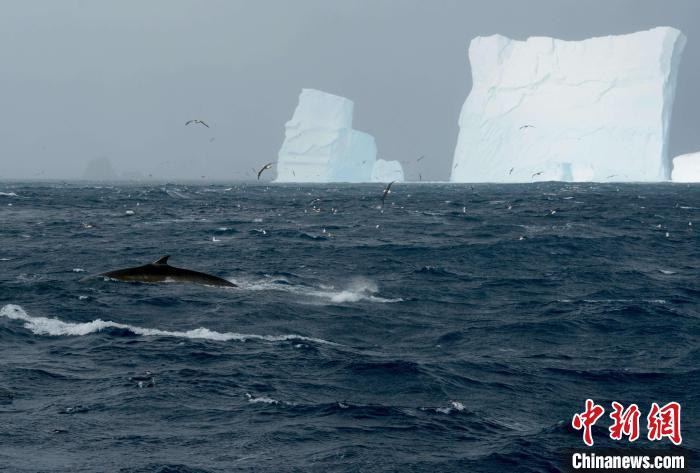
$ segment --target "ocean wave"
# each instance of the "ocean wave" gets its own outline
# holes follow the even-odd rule
[[[333,303],[342,303],[366,301],[380,303],[392,303],[404,301],[400,298],[384,298],[376,295],[378,292],[378,285],[373,281],[363,277],[352,278],[346,288],[337,288],[331,285],[327,286],[323,285],[318,287],[290,284],[288,281],[276,279],[256,280],[251,281],[238,279],[229,279],[241,289],[255,291],[268,290],[283,291],[292,293],[297,295],[310,297],[327,300]]]
[[[171,189],[164,189],[165,193],[169,196],[173,198],[182,199],[190,199],[190,196],[179,190]]]
[[[38,317],[31,316],[20,306],[13,304],[7,304],[0,309],[0,317],[5,317],[9,319],[25,321],[24,327],[37,335],[62,336],[83,336],[109,329],[116,329],[125,330],[140,336],[161,336],[194,339],[204,339],[216,341],[241,341],[258,340],[272,342],[276,342],[294,340],[311,342],[329,345],[339,345],[336,343],[321,339],[293,334],[273,335],[244,334],[232,332],[218,332],[202,327],[186,331],[173,331],[151,328],[147,328],[98,319],[88,322],[81,323],[77,322],[66,322],[56,318]]]
[[[440,407],[434,408],[436,407],[426,408],[420,408],[420,410],[427,411],[432,411],[437,413],[449,415],[450,414],[459,412],[463,412],[467,409],[462,402],[456,401],[451,401],[447,407]]]
[[[439,266],[430,265],[426,265],[418,269],[413,272],[417,274],[422,274],[440,276],[458,276],[458,274],[451,271],[445,269]]]
[[[264,396],[256,397],[249,393],[245,393],[246,398],[247,398],[249,403],[258,404],[260,403],[265,404],[275,405],[282,404],[288,404],[290,403],[280,401],[273,398],[268,397]]]
[[[565,303],[580,303],[580,302],[588,304],[613,304],[617,303],[628,304],[666,304],[668,300],[662,299],[583,299],[579,300],[567,299],[560,299],[556,302]]]

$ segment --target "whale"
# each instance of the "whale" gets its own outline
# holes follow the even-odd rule
[[[220,287],[237,287],[236,285],[222,278],[201,272],[172,266],[168,264],[169,255],[166,255],[149,264],[110,271],[98,274],[97,276],[121,281],[132,282],[159,283],[178,283],[195,284]]]

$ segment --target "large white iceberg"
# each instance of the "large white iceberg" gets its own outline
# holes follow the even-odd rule
[[[673,160],[672,181],[677,182],[700,182],[700,152],[676,156]]]
[[[671,178],[671,164],[667,154],[667,140],[679,64],[685,41],[683,34],[674,28],[659,27],[652,30],[623,35],[593,38],[580,41],[566,41],[545,37],[532,37],[524,41],[516,41],[500,35],[474,38],[469,48],[473,87],[463,106],[459,120],[460,131],[452,165],[451,180],[459,182],[530,182],[534,180],[595,181],[659,181]]]
[[[404,174],[403,169],[399,161],[388,161],[380,159],[375,162],[372,171],[371,178],[372,182],[389,182],[393,181],[402,182],[404,181]]]
[[[371,135],[352,129],[353,111],[354,103],[349,99],[313,89],[303,89],[300,95],[298,104],[291,119],[285,126],[285,139],[278,155],[276,182],[370,182],[376,158],[377,150],[374,139]]]

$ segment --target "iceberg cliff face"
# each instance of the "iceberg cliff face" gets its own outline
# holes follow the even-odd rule
[[[667,155],[667,141],[677,73],[685,39],[680,31],[666,26],[627,35],[593,38],[581,41],[566,41],[543,37],[517,41],[499,35],[475,38],[468,47],[474,85],[463,107],[459,120],[460,131],[451,172],[451,180],[459,182],[530,182],[534,180],[599,181],[657,181],[670,179],[671,165]]]
[[[404,175],[402,167],[399,161],[388,161],[379,159],[375,163],[372,170],[371,180],[374,182],[389,182],[393,181],[402,182],[404,181]]]
[[[689,182],[700,183],[700,152],[693,153],[678,156],[673,159],[672,181],[677,182]]]
[[[377,152],[375,141],[371,135],[352,129],[353,109],[353,102],[346,98],[312,89],[303,89],[300,95],[298,105],[291,120],[285,124],[285,139],[278,156],[276,182],[369,182]]]

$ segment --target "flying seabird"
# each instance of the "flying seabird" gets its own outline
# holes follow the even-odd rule
[[[542,175],[543,173],[543,171],[540,171],[532,174],[532,178],[536,177],[534,176]]]
[[[532,125],[524,125],[519,127],[520,130],[527,128],[534,128],[534,126]]]
[[[382,207],[384,206],[386,197],[391,193],[390,189],[393,183],[397,181],[391,181],[386,187],[384,190],[381,198],[382,202]]]
[[[417,162],[419,162],[426,156],[422,155],[415,161]]]
[[[514,169],[514,167],[512,167],[509,172],[509,175],[511,175]]]
[[[185,123],[185,126],[187,126],[191,124],[200,124],[208,128],[210,128],[204,121],[197,119],[192,119],[194,120],[190,120]]]
[[[266,170],[271,168],[273,165],[273,163],[268,163],[260,169],[257,173],[257,179],[260,180],[260,177],[262,173]]]

